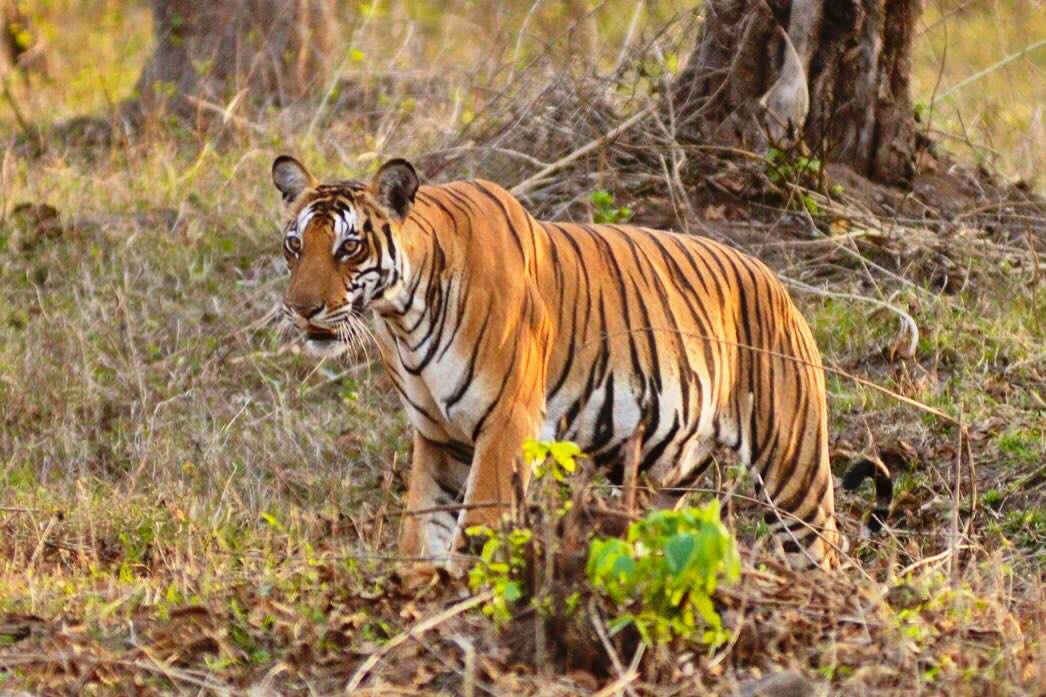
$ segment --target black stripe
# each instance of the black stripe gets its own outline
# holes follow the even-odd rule
[[[473,180],[469,182],[475,188],[498,206],[504,216],[507,227],[522,257],[525,258],[525,254],[520,236],[512,222],[512,217],[509,211],[501,200],[478,181]]]
[[[464,395],[472,383],[475,371],[476,362],[492,312],[486,312],[480,330],[473,344],[473,349],[462,381],[455,390],[444,402],[445,408],[448,413],[452,406],[456,404]]]

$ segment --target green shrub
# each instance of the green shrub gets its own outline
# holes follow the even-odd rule
[[[661,510],[652,512],[630,526],[626,540],[615,538],[597,538],[591,542],[586,569],[590,583],[607,597],[621,612],[612,622],[611,630],[615,632],[630,624],[634,625],[646,643],[665,642],[675,636],[687,638],[704,626],[700,641],[712,645],[721,644],[728,636],[710,599],[721,577],[728,581],[736,581],[740,572],[740,562],[733,537],[721,522],[718,501],[713,500],[701,508],[688,508],[681,511]]]
[[[821,175],[823,165],[819,159],[799,154],[794,154],[772,147],[768,151],[765,159],[767,176],[770,181],[776,184],[788,183],[802,187],[815,186]],[[800,199],[804,208],[812,215],[820,215],[820,209],[814,198],[804,191],[800,191]]]
[[[493,598],[483,606],[482,611],[500,625],[512,618],[511,605],[523,597],[522,577],[526,569],[526,551],[534,536],[529,529],[514,529],[503,535],[488,526],[472,526],[465,531],[469,536],[486,538],[478,560],[468,573],[469,585],[473,590],[492,589]]]
[[[740,562],[733,537],[720,520],[718,501],[712,501],[701,508],[653,511],[629,527],[627,538],[595,538],[589,545],[586,568],[588,587],[580,589],[581,595],[596,592],[606,597],[619,611],[610,625],[614,633],[633,623],[646,643],[666,642],[674,637],[689,638],[701,629],[700,640],[709,645],[720,645],[728,636],[710,598],[721,580],[734,581],[740,574]],[[539,609],[548,605],[541,588],[527,587],[534,569],[529,566],[550,553],[541,542],[555,546],[555,541],[539,540],[534,531],[504,517],[499,530],[486,526],[472,526],[465,533],[484,540],[479,559],[469,571],[469,586],[474,590],[493,590],[492,598],[482,611],[500,625],[512,619],[513,605],[529,596],[530,605]],[[533,475],[532,491],[541,481],[539,521],[543,518],[554,526],[571,510],[567,477],[576,471],[576,458],[583,455],[575,443],[528,440],[524,445],[524,460]],[[567,604],[576,606],[580,595],[576,592]]]

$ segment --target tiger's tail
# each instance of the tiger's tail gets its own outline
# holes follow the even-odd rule
[[[869,516],[866,523],[867,529],[870,534],[878,533],[882,528],[889,513],[893,494],[893,485],[889,470],[879,459],[862,458],[848,469],[844,475],[842,481],[843,488],[850,492],[859,488],[865,479],[872,479],[875,487],[875,507]]]

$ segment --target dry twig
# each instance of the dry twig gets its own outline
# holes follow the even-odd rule
[[[473,596],[435,615],[416,624],[408,630],[394,637],[367,658],[357,670],[345,687],[345,694],[352,694],[360,685],[367,675],[385,656],[410,639],[414,639],[446,621],[488,601],[493,597],[493,591],[486,592]]]

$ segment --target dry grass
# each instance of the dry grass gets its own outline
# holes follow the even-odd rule
[[[337,692],[377,647],[467,593],[454,583],[407,589],[389,574],[409,437],[395,394],[370,362],[314,365],[262,321],[285,282],[275,233],[281,212],[267,175],[274,155],[292,151],[329,176],[366,176],[386,155],[414,156],[434,179],[478,172],[510,185],[617,124],[679,63],[693,19],[680,1],[654,3],[631,33],[632,3],[604,3],[574,31],[559,9],[520,3],[477,20],[470,3],[390,3],[377,16],[347,15],[345,78],[323,103],[296,103],[279,112],[236,111],[239,118],[198,131],[154,123],[150,135],[100,146],[54,142],[36,159],[6,148],[0,176],[0,645],[0,689],[65,692],[316,693]],[[610,187],[645,220],[724,237],[754,252],[793,278],[898,304],[916,319],[923,333],[914,360],[891,359],[896,319],[850,300],[797,295],[829,362],[963,420],[971,455],[954,478],[958,434],[952,425],[840,378],[830,378],[836,455],[874,446],[898,473],[897,515],[889,535],[852,543],[863,569],[832,577],[793,574],[777,564],[749,510],[731,518],[745,544],[745,576],[719,598],[735,640],[714,654],[696,644],[648,654],[630,688],[639,694],[730,693],[739,683],[778,668],[793,668],[843,694],[1033,694],[1041,684],[1046,436],[1041,216],[1012,206],[993,220],[975,213],[953,225],[920,208],[904,228],[862,210],[859,196],[830,203],[816,223],[847,226],[840,242],[810,242],[798,214],[772,206],[735,221],[738,205],[686,189],[659,170],[619,177],[602,147],[529,196],[542,212],[586,216],[590,191]],[[27,119],[43,126],[104,108],[128,95],[149,45],[146,13],[136,4],[66,1],[29,3],[47,37],[51,82],[9,83]],[[364,685],[400,685],[404,691],[568,694],[597,691],[620,676],[592,668],[552,674],[520,664],[516,643],[474,613],[451,618],[377,665]],[[984,161],[1010,176],[1042,177],[1042,50],[1008,64],[939,104],[933,124],[963,137],[958,153],[998,151]],[[1042,36],[1042,12],[1031,2],[980,2],[935,24],[955,3],[929,4],[926,52],[916,67],[917,92],[929,102],[945,41],[949,41],[942,90]],[[854,534],[867,503],[863,496],[841,499],[843,525]],[[710,153],[698,153],[699,180],[721,165]],[[482,46],[467,41],[479,24],[496,27]],[[61,222],[49,222],[41,204],[55,206]],[[18,127],[6,111],[0,123],[12,135]],[[94,38],[97,16],[111,38]]]
[[[1042,185],[1046,160],[1046,42],[1046,16],[1041,2],[994,0],[930,0],[926,5],[913,73],[914,91],[929,128],[946,148],[962,157],[996,169],[1011,178],[1020,178]]]

